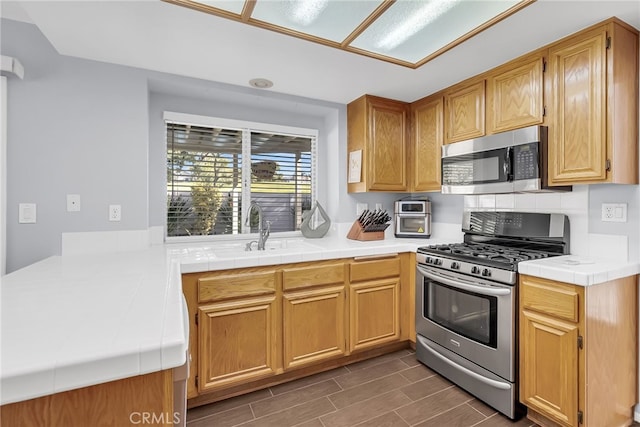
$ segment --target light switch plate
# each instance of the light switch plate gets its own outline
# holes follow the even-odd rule
[[[37,215],[37,208],[35,203],[19,203],[19,223],[23,224],[36,223]]]

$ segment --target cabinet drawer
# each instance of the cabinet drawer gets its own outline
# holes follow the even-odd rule
[[[400,258],[395,255],[393,256],[369,257],[365,259],[357,259],[352,263],[350,265],[350,281],[354,282],[368,280],[399,276],[400,274]]]
[[[335,263],[283,269],[283,290],[289,290],[314,286],[341,283],[344,283],[344,263]]]
[[[198,280],[198,302],[201,303],[209,301],[229,299],[240,297],[270,294],[275,292],[276,282],[276,275],[274,270],[269,272],[243,273],[223,275],[202,278]]]
[[[574,285],[566,284],[544,279],[527,276],[520,276],[520,280],[521,308],[525,308],[577,323],[579,320],[579,307],[581,296],[583,289]]]

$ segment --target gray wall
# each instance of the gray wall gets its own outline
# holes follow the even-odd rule
[[[26,69],[24,81],[13,77],[8,81],[7,214],[7,272],[61,252],[61,232],[145,228],[147,224],[147,151],[148,131],[146,82],[144,74],[138,70],[60,56],[34,26],[2,19],[1,34],[1,54],[18,58]],[[37,203],[37,224],[18,224],[18,206],[20,202]],[[82,211],[72,213],[66,212],[66,194],[80,194]],[[122,204],[122,223],[108,222],[108,204]]]
[[[588,221],[589,225],[589,233],[616,235],[627,235],[629,244],[629,260],[640,261],[640,187],[636,185],[628,185],[598,184],[589,186],[589,217]],[[627,203],[627,223],[611,222],[605,222],[601,221],[601,203]]]

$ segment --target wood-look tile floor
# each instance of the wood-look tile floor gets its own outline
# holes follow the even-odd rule
[[[515,423],[451,383],[416,360],[414,352],[409,349],[396,352],[251,393],[189,410],[187,416],[187,427],[230,427],[234,426],[253,427],[404,427],[408,426],[461,427],[500,427],[504,426],[525,427],[536,426],[524,417]]]

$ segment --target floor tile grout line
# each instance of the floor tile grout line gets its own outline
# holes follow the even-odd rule
[[[489,418],[490,417],[486,415],[481,412],[477,409],[468,403],[471,401],[469,401],[465,403],[467,404],[467,405],[471,407],[471,408],[479,413],[485,417],[485,419]],[[473,398],[476,399],[477,401],[477,398]],[[495,414],[490,415],[492,416]]]
[[[468,400],[467,401],[443,411],[428,418],[420,421],[420,423],[433,419],[439,416],[452,411],[455,409],[467,404]]]
[[[323,416],[335,412],[336,412],[335,407],[332,402],[328,399],[326,395],[320,397],[291,406],[259,417],[256,417],[252,420],[246,421],[240,424],[235,425],[234,427],[239,426],[255,421],[286,411],[308,403],[316,401],[322,399],[327,399],[331,403],[335,410],[322,415]],[[308,419],[304,422],[309,421]],[[321,417],[316,417],[319,418]]]

